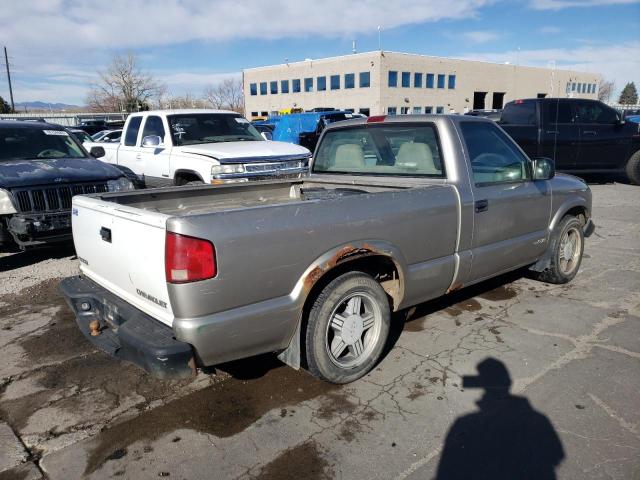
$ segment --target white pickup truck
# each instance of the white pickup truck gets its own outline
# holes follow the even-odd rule
[[[244,118],[236,112],[216,110],[166,110],[135,113],[128,117],[120,142],[112,144],[98,143],[86,143],[85,148],[102,161],[130,169],[147,187],[154,187],[206,183],[217,184],[269,178],[298,178],[307,173],[311,153],[304,147],[283,142],[268,141]]]

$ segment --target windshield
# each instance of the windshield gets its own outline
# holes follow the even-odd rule
[[[168,115],[170,130],[174,144],[178,146],[185,145],[225,142],[248,141],[260,141],[264,140],[258,131],[251,125],[249,121],[236,114],[213,113]]]
[[[19,159],[29,160],[34,159],[73,158],[85,158],[85,153],[68,132],[62,130],[27,128],[0,128],[0,161],[5,161]]]
[[[367,124],[327,131],[320,144],[313,165],[313,172],[344,173],[366,175],[386,175],[444,177],[444,170],[438,141],[433,125],[417,124],[390,123],[386,124]]]

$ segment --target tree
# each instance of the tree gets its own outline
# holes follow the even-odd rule
[[[0,96],[0,113],[4,114],[5,113],[13,113],[13,112],[10,105]]]
[[[137,57],[130,53],[125,56],[116,55],[106,69],[97,71],[99,80],[92,86],[87,98],[87,104],[93,111],[124,111],[128,112],[148,110],[151,100],[163,91],[163,85],[149,74],[139,69]]]
[[[600,84],[598,91],[598,100],[607,103],[609,102],[614,89],[615,85],[614,81],[603,80]]]
[[[638,101],[638,95],[634,81],[626,84],[621,93],[619,98],[618,103],[622,105],[636,105]]]
[[[228,78],[223,80],[216,85],[210,85],[205,88],[203,95],[205,99],[213,108],[231,110],[243,114],[244,112],[244,99],[242,81],[238,78]]]

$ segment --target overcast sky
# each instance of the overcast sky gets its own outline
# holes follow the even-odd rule
[[[382,49],[395,51],[541,66],[555,62],[557,67],[600,73],[607,79],[615,80],[618,92],[629,80],[640,86],[640,0],[300,0],[296,1],[278,0],[112,0],[105,2],[70,0],[22,0],[7,2],[0,11],[0,44],[8,47],[16,102],[36,100],[82,104],[97,69],[103,67],[115,53],[136,52],[143,68],[161,79],[175,96],[188,92],[199,96],[205,86],[247,68],[291,61],[347,54],[351,52],[353,39],[359,52],[378,50],[378,25],[382,25]],[[9,98],[6,76],[3,68],[0,77],[0,97]]]

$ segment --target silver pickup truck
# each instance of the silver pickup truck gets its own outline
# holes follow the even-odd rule
[[[392,313],[526,265],[545,282],[568,283],[579,270],[585,238],[592,232],[590,188],[578,178],[555,174],[552,160],[530,159],[493,121],[465,116],[396,116],[342,121],[326,129],[317,146],[309,178],[255,184],[190,187],[73,197],[73,233],[82,275],[65,279],[60,286],[82,330],[93,343],[114,356],[132,362],[161,377],[189,376],[196,368],[268,352],[279,352],[280,359],[298,369],[301,365],[320,378],[337,383],[350,382],[368,373],[379,359],[388,335]]]

